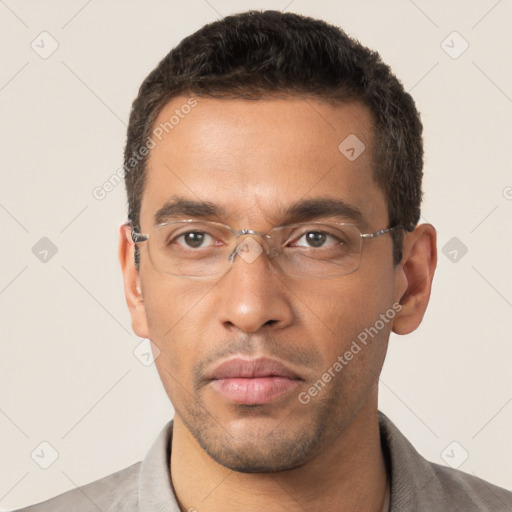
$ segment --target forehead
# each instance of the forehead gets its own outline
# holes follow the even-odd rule
[[[213,203],[221,207],[225,222],[249,222],[252,226],[269,227],[269,223],[277,222],[282,211],[294,203],[304,199],[331,198],[343,201],[363,212],[363,224],[383,226],[387,221],[387,210],[384,195],[373,179],[373,125],[370,111],[358,102],[331,104],[312,98],[267,99],[259,100],[192,98],[181,96],[173,99],[162,109],[153,126],[152,137],[154,144],[150,152],[146,169],[146,180],[141,209],[141,224],[148,228],[154,224],[154,213],[178,196],[192,201]]]

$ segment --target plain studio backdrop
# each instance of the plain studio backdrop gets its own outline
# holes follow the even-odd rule
[[[124,183],[117,183],[130,107],[143,79],[179,40],[219,17],[248,9],[278,9],[321,18],[341,27],[369,47],[378,50],[416,100],[425,128],[425,164],[423,220],[437,227],[439,261],[429,308],[420,329],[407,337],[392,336],[380,386],[380,406],[424,456],[512,490],[512,341],[512,185],[510,144],[512,139],[512,48],[510,32],[512,9],[511,0],[451,1],[247,1],[205,0],[169,1],[0,1],[0,84],[1,154],[0,223],[2,230],[0,281],[1,348],[0,359],[0,510],[7,510],[38,502],[111,473],[141,460],[173,410],[148,355],[148,343],[132,334],[117,257],[118,227],[126,218]]]

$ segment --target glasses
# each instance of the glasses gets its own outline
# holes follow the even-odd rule
[[[356,225],[341,223],[302,223],[279,226],[266,233],[249,229],[237,230],[225,224],[209,221],[181,220],[176,222],[157,224],[148,234],[141,234],[132,229],[132,239],[136,246],[146,241],[150,260],[155,269],[161,273],[190,278],[218,277],[227,273],[238,255],[247,263],[252,263],[263,253],[286,275],[302,278],[328,278],[346,275],[354,272],[360,267],[363,239],[373,239],[400,227],[396,226],[380,230],[374,233],[362,233]],[[253,237],[261,237],[260,243]]]

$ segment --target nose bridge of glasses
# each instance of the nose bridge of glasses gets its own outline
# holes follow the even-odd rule
[[[237,255],[241,255],[240,250],[241,247],[245,247],[245,251],[251,252],[252,256],[241,257],[248,263],[253,261],[261,252],[265,252],[267,255],[270,252],[267,247],[264,247],[253,238],[253,236],[257,236],[268,242],[270,238],[266,233],[250,229],[243,229],[238,231],[233,231],[233,239],[234,244],[228,258],[229,262],[233,263]],[[252,245],[245,241],[247,240],[247,235],[252,241]],[[255,249],[255,244],[257,245]]]
[[[259,236],[263,238],[267,238],[268,235],[262,232],[250,229],[243,229],[234,233],[235,237],[235,239],[237,239],[242,236],[247,235],[254,235]]]

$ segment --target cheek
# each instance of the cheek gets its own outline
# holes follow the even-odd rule
[[[144,303],[151,336],[155,338],[173,338],[172,333],[185,327],[199,327],[200,323],[195,318],[201,310],[202,299],[206,296],[213,285],[206,283],[200,283],[181,278],[154,272],[144,274]]]
[[[349,276],[344,276],[338,280],[327,281],[295,291],[305,306],[304,311],[311,331],[316,332],[317,346],[323,353],[323,357],[326,362],[333,362],[348,351],[353,353],[347,357],[359,361],[352,367],[369,365],[375,358],[379,360],[383,358],[394,315],[392,307],[393,290],[382,276],[371,274],[364,275],[355,273]],[[378,287],[372,283],[379,283]],[[381,315],[385,315],[383,321]]]
[[[151,340],[160,349],[160,355],[155,359],[155,364],[165,391],[176,411],[183,411],[190,400],[191,392],[193,388],[193,369],[195,360],[200,352],[199,342],[202,337],[201,323],[198,318],[201,301],[186,286],[160,282],[151,287],[145,286],[145,292],[148,298],[145,299],[149,330]]]
[[[160,349],[160,355],[155,362],[164,383],[168,382],[172,385],[172,378],[178,379],[180,383],[191,377],[191,369],[194,363],[193,358],[200,353],[200,342],[203,337],[205,316],[204,309],[208,293],[212,285],[204,285],[192,284],[182,279],[159,275],[154,279],[144,281],[144,299],[149,331],[151,340]]]

